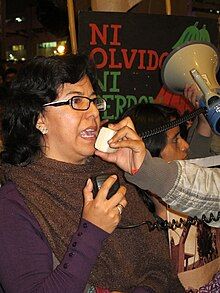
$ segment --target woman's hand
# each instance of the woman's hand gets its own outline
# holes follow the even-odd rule
[[[121,218],[121,214],[126,206],[127,202],[125,196],[126,192],[126,188],[121,185],[117,192],[108,200],[106,198],[108,194],[109,190],[116,180],[117,176],[112,174],[102,185],[95,198],[93,198],[93,184],[91,180],[92,179],[88,179],[87,183],[83,191],[84,197],[84,204],[82,217],[105,231],[111,234],[117,226]]]
[[[187,98],[192,104],[196,109],[199,108],[199,103],[198,101],[200,97],[201,93],[201,91],[200,93],[196,85],[196,84],[187,85],[189,84],[187,84],[184,89],[184,94],[185,98]]]
[[[117,124],[111,124],[107,126],[117,132],[109,142],[110,147],[118,149],[115,153],[106,153],[96,150],[95,154],[103,159],[103,160],[117,164],[121,169],[128,173],[133,174],[139,169],[143,162],[146,154],[146,150],[145,145],[141,138],[140,138],[136,132],[132,121],[130,117],[126,117]]]
[[[194,84],[190,85],[186,85],[184,91],[184,96],[191,102],[195,109],[198,109],[199,107],[199,103],[200,93],[196,85]],[[208,122],[203,114],[200,114],[198,119],[198,123],[196,129],[199,134],[206,137],[210,137],[212,133],[211,127],[210,127]]]

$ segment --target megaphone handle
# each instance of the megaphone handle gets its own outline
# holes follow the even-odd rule
[[[192,69],[191,71],[190,69],[190,72],[192,76],[196,83],[199,87],[205,96],[209,96],[207,95],[211,94],[211,90],[210,90],[205,81],[198,71],[196,69]]]

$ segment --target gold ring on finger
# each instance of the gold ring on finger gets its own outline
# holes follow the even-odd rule
[[[121,215],[124,207],[122,204],[119,204],[116,206],[118,210],[120,215]]]

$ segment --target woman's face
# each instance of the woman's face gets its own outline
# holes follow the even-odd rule
[[[48,131],[44,136],[44,141],[45,147],[43,151],[46,156],[50,158],[69,163],[79,164],[83,164],[88,156],[93,155],[95,142],[100,125],[100,119],[99,112],[94,104],[90,103],[89,109],[85,111],[74,110],[70,105],[64,105],[55,107],[51,106],[45,107],[45,111],[38,120],[38,124],[42,122]],[[78,82],[74,84],[66,83],[58,91],[57,101],[62,100],[67,100],[74,96],[84,96],[93,99],[96,97],[89,78],[85,76]]]
[[[171,129],[170,129],[166,132],[167,136],[167,143],[165,147],[161,152],[160,154],[163,159],[168,162],[175,160],[182,160],[187,158],[187,154],[189,147],[188,143],[180,136],[180,130],[179,126],[178,126]]]

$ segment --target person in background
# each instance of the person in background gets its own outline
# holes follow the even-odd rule
[[[22,68],[12,86],[13,94],[8,102],[4,112],[3,125],[4,150],[2,154],[1,172],[5,182],[0,191],[1,196],[0,207],[0,281],[5,292],[17,292],[17,288],[21,288],[25,292],[89,292],[97,290],[104,292],[116,291],[125,292],[172,293],[185,292],[172,267],[169,256],[167,240],[162,231],[149,231],[146,225],[131,229],[114,228],[120,222],[123,227],[146,220],[153,221],[153,217],[138,195],[135,187],[124,180],[123,173],[115,165],[104,162],[94,155],[95,150],[94,145],[100,126],[99,111],[105,110],[107,101],[96,96],[98,88],[94,71],[87,57],[83,55],[36,57]],[[106,199],[109,190],[116,178],[111,176],[93,200],[93,186],[89,178],[100,174],[117,175],[122,186],[112,198]],[[84,209],[82,195],[83,188],[85,198]]]

